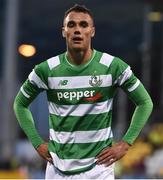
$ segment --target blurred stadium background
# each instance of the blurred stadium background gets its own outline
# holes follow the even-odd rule
[[[13,100],[22,83],[27,77],[34,66],[52,56],[59,54],[65,50],[65,45],[64,40],[61,35],[61,29],[64,12],[75,3],[84,4],[93,11],[96,25],[96,36],[93,41],[95,48],[109,53],[118,56],[131,65],[134,72],[141,80],[150,93],[154,102],[154,111],[143,131],[135,143],[124,158],[116,164],[116,168],[115,172],[117,178],[128,178],[132,179],[143,178],[163,178],[163,95],[163,0],[96,0],[92,1],[86,0],[45,0],[30,0],[26,1],[14,0],[0,0],[0,100],[0,112],[1,116],[0,121],[0,178],[34,178],[44,178],[45,163],[37,154],[24,134],[19,127],[14,115],[12,108]],[[113,129],[116,141],[120,139],[128,126],[134,108],[133,104],[129,101],[122,91],[119,91],[117,98],[115,102],[113,124]],[[33,113],[38,130],[44,139],[48,139],[48,125],[46,97],[43,92],[34,102],[30,107]]]

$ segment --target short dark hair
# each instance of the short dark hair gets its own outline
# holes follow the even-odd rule
[[[67,10],[64,15],[64,20],[68,15],[69,13],[74,11],[75,12],[80,12],[88,14],[92,19],[94,25],[94,21],[93,14],[90,9],[89,9],[84,5],[75,4],[75,5]]]

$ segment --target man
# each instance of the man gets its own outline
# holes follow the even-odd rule
[[[62,32],[63,36],[66,40],[67,52],[51,58],[35,67],[21,88],[14,102],[14,110],[20,125],[41,157],[48,161],[46,172],[46,178],[57,179],[61,178],[76,179],[114,179],[114,162],[118,160],[124,156],[139,134],[146,122],[152,110],[152,102],[150,97],[140,81],[136,78],[131,69],[125,62],[118,58],[91,48],[91,40],[95,33],[94,20],[91,12],[85,6],[75,5],[66,12],[64,18]],[[129,127],[125,135],[123,136],[121,141],[113,145],[112,144],[113,135],[111,130],[112,112],[112,103],[118,87],[121,87],[127,94],[130,99],[135,103],[136,107]],[[49,108],[49,122],[50,138],[48,143],[44,142],[36,130],[31,113],[28,108],[29,105],[39,93],[45,90],[47,93],[48,102]]]

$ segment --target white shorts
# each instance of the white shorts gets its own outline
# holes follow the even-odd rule
[[[49,163],[47,163],[45,178],[46,179],[102,179],[106,180],[106,179],[110,180],[114,180],[115,179],[114,176],[114,164],[110,165],[112,166],[106,167],[103,165],[97,165],[90,170],[88,171],[77,174],[71,175],[66,175],[62,173],[52,165]]]

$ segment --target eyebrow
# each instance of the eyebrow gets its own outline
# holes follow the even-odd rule
[[[88,21],[83,20],[81,21],[79,22],[81,23],[88,23]]]
[[[81,20],[80,22],[79,20],[79,24],[84,24],[82,23],[89,24],[89,22],[85,20]],[[67,22],[67,25],[73,23],[71,24],[76,24],[76,21],[72,20],[71,20]]]
[[[73,20],[71,20],[67,22],[67,24],[70,23],[74,23],[76,21]]]

